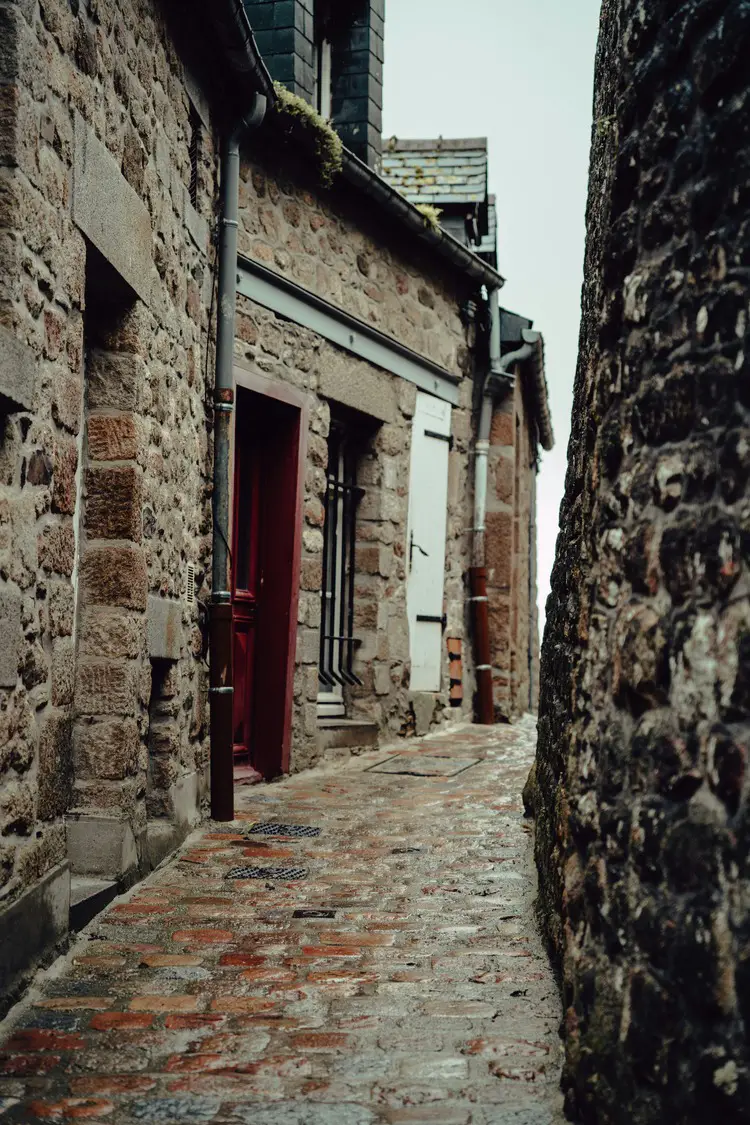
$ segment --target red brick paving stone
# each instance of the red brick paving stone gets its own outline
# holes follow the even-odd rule
[[[252,858],[275,859],[280,859],[293,857],[297,854],[294,850],[286,848],[270,848],[267,846],[261,847],[253,846],[242,849],[240,854],[244,857]]]
[[[192,995],[171,995],[145,995],[134,997],[129,1004],[130,1010],[136,1012],[142,1011],[156,1013],[166,1012],[168,1013],[197,1011],[200,1006],[199,998]]]
[[[90,968],[117,968],[126,964],[126,958],[120,956],[98,955],[86,955],[74,958],[74,964],[84,966]]]
[[[361,957],[361,949],[353,946],[337,946],[329,945],[313,946],[302,946],[302,953],[305,958],[314,959],[321,959]]]
[[[153,1089],[156,1085],[156,1079],[148,1076],[125,1074],[127,1075],[114,1075],[106,1077],[70,1077],[69,1082],[70,1092],[75,1095],[113,1095],[144,1092]]]
[[[196,1053],[170,1056],[165,1065],[165,1069],[167,1073],[201,1072],[222,1069],[229,1065],[227,1060],[220,1054],[212,1053]]]
[[[126,915],[133,914],[144,915],[165,913],[171,909],[171,904],[165,903],[156,903],[131,901],[131,902],[114,906],[110,909],[110,915],[118,916],[122,914]]]
[[[172,940],[176,942],[196,942],[204,944],[225,944],[234,940],[234,934],[228,930],[205,928],[207,929],[193,929],[179,930],[172,933]]]
[[[226,995],[212,999],[210,1006],[212,1011],[230,1013],[245,1014],[265,1012],[272,1010],[277,1006],[274,1002],[258,997],[242,997]]]
[[[11,1054],[7,1055],[0,1055],[0,1077],[19,1077],[42,1076],[57,1068],[61,1061],[61,1056],[50,1054]]]
[[[255,968],[243,970],[240,975],[242,979],[259,984],[289,984],[297,981],[297,974],[289,970],[274,968]]]
[[[166,1016],[165,1027],[170,1030],[193,1030],[216,1027],[223,1022],[225,1017],[218,1013],[193,1013],[189,1014],[171,1014]]]
[[[36,1001],[35,1006],[47,1009],[60,1011],[87,1010],[102,1010],[112,1007],[116,1000],[112,997],[76,996],[58,997]]]
[[[219,967],[244,967],[249,968],[262,966],[266,963],[267,958],[263,956],[243,953],[226,953],[219,958]]]
[[[126,1012],[116,1011],[118,1012],[101,1012],[91,1018],[90,1027],[94,1030],[100,1031],[121,1030],[145,1030],[153,1026],[154,1016],[148,1013]]]
[[[65,1098],[57,1102],[41,1101],[32,1101],[29,1106],[30,1111],[35,1114],[38,1118],[56,1120],[79,1119],[88,1119],[106,1116],[114,1112],[115,1106],[111,1101],[99,1098]]]
[[[85,1047],[86,1041],[80,1034],[61,1031],[53,1029],[35,1028],[22,1028],[16,1029],[10,1040],[4,1045],[8,1051],[28,1051],[32,1052],[52,1050],[56,1051],[65,1050],[79,1050]]]
[[[330,1032],[299,1032],[291,1035],[289,1040],[292,1047],[301,1051],[316,1050],[336,1050],[345,1047],[350,1041],[350,1036],[344,1033]]]
[[[393,935],[377,933],[322,932],[318,936],[319,944],[343,947],[363,948],[379,946],[383,947],[392,945],[394,941]]]
[[[377,973],[343,969],[311,971],[307,974],[306,981],[312,984],[342,983],[365,984],[376,983],[380,978]]]
[[[196,955],[178,954],[171,954],[153,953],[143,957],[141,961],[142,965],[153,968],[164,967],[195,967],[199,966],[203,963],[204,958]]]

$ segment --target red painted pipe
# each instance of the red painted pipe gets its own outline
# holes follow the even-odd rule
[[[477,691],[477,723],[484,725],[494,725],[494,710],[487,589],[487,571],[485,566],[473,566],[469,571],[472,609],[473,613]]]

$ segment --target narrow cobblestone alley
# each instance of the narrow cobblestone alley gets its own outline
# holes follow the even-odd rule
[[[535,744],[535,721],[529,716],[513,727],[468,727],[295,776],[274,785],[238,788],[238,821],[230,828],[209,826],[194,834],[180,855],[90,923],[65,958],[53,964],[3,1026],[0,1119],[9,1123],[81,1119],[124,1125],[131,1122],[278,1125],[361,1125],[440,1122],[444,1125],[551,1125],[559,1120],[559,997],[531,917],[534,883],[529,825],[523,819],[520,795]],[[267,868],[261,880],[227,878],[234,868]],[[308,826],[320,833],[290,837],[288,826]]]

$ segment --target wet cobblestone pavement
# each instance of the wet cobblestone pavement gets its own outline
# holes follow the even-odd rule
[[[0,1123],[84,1120],[122,1125],[138,1122],[228,1125],[428,1125],[551,1125],[561,1120],[558,1086],[560,1062],[558,995],[530,913],[534,890],[530,827],[523,819],[520,794],[533,754],[536,724],[529,717],[513,727],[466,727],[268,785],[238,789],[238,820],[228,829],[209,825],[192,837],[180,855],[112,905],[83,932],[68,955],[40,977],[28,998],[3,1025],[0,1052]],[[252,831],[254,824],[319,827],[320,834],[289,837],[275,828]],[[237,867],[270,869],[259,879],[226,879]]]

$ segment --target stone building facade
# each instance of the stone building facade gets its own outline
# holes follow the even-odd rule
[[[198,818],[208,759],[204,669],[197,632],[199,607],[184,602],[185,562],[206,556],[210,454],[205,418],[205,362],[215,164],[203,99],[194,96],[159,9],[142,3],[72,5],[53,2],[0,4],[0,184],[0,390],[2,394],[0,603],[3,628],[0,722],[0,867],[4,985],[28,953],[67,931],[70,874],[128,881],[145,869]],[[190,148],[195,129],[202,137],[201,164],[192,180]]]
[[[746,1122],[750,1103],[750,916],[748,908],[748,666],[750,615],[748,596],[748,89],[746,61],[750,38],[748,4],[604,1],[598,50],[582,327],[567,481],[542,654],[537,810],[542,922],[562,967],[567,1055],[564,1083],[572,1119],[593,1123]]]
[[[264,307],[241,292],[238,300],[236,362],[271,383],[290,384],[304,395],[309,423],[307,469],[304,482],[302,550],[291,766],[294,770],[312,764],[327,752],[344,752],[472,714],[472,663],[465,572],[470,504],[470,452],[474,326],[462,321],[461,310],[473,290],[451,272],[437,269],[416,246],[405,250],[383,236],[382,226],[348,190],[322,192],[308,166],[290,164],[281,176],[269,170],[278,163],[278,153],[244,164],[241,187],[240,250],[248,262],[257,262],[434,362],[456,378],[458,391],[451,421],[452,447],[448,455],[448,506],[444,591],[445,634],[461,640],[467,689],[458,709],[449,700],[448,647],[442,644],[442,691],[416,694],[409,690],[409,639],[406,606],[408,560],[406,554],[411,436],[418,387],[350,353],[314,331]],[[317,700],[328,442],[331,416],[342,411],[363,430],[358,454],[357,483],[363,490],[356,516],[356,573],[354,623],[358,643],[354,672],[362,682],[347,689],[345,724],[319,723]]]
[[[356,61],[342,48],[328,77],[343,136],[364,159],[337,147],[330,126],[282,105],[258,52],[242,4],[141,0],[71,4],[58,0],[0,0],[0,958],[3,1001],[10,1004],[27,969],[109,898],[157,864],[207,811],[216,733],[209,721],[208,617],[215,522],[214,422],[217,411],[232,408],[232,604],[234,616],[234,744],[264,778],[472,715],[475,682],[467,572],[471,539],[472,463],[478,373],[486,367],[487,340],[482,287],[503,284],[494,264],[431,224],[377,175],[383,6],[374,1],[352,14],[351,41],[370,45]],[[231,127],[258,93],[269,102],[266,122],[242,141],[233,390],[215,401],[214,334],[216,330],[220,167]],[[526,405],[522,458],[535,459],[539,401]],[[528,542],[526,501],[498,499],[517,515],[516,543]],[[413,575],[430,571],[430,604],[425,607]],[[321,138],[340,162],[320,175]],[[523,630],[528,603],[509,629]],[[518,699],[532,698],[518,676]]]

